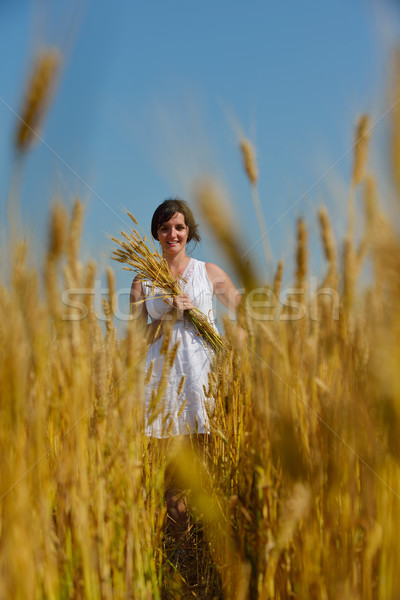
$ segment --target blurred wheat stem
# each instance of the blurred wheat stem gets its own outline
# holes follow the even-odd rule
[[[125,240],[121,240],[114,237],[110,238],[121,247],[113,251],[113,259],[128,266],[122,267],[126,270],[134,271],[141,280],[150,281],[153,287],[162,290],[161,296],[169,305],[171,296],[182,295],[182,290],[180,284],[174,277],[169,268],[167,261],[159,253],[154,243],[145,236],[141,237],[138,231],[132,226],[132,232],[128,234],[122,230],[121,233]],[[195,330],[215,351],[223,349],[225,346],[222,338],[209,322],[206,316],[199,309],[195,308],[184,312]],[[142,231],[137,221],[129,211],[129,216],[138,229]]]
[[[353,235],[355,218],[355,195],[357,186],[361,184],[364,180],[369,148],[370,132],[370,121],[368,115],[364,114],[358,120],[355,133],[353,166],[352,175],[352,180],[349,192],[348,211],[348,235]]]
[[[41,49],[37,56],[28,83],[19,117],[14,139],[14,145],[16,152],[16,157],[11,174],[8,196],[8,211],[9,235],[10,240],[15,239],[20,228],[20,214],[19,205],[22,181],[22,158],[27,150],[33,145],[37,138],[37,132],[43,120],[54,93],[56,85],[57,76],[61,60],[61,52],[55,47]]]
[[[272,268],[273,260],[272,253],[268,237],[268,230],[264,214],[262,208],[257,184],[258,180],[258,169],[256,159],[256,155],[254,147],[250,141],[246,138],[242,138],[240,141],[240,147],[244,169],[248,177],[251,187],[252,199],[256,215],[261,237],[260,240],[262,242],[266,263],[268,269]]]
[[[273,261],[273,257],[271,247],[269,242],[268,231],[266,222],[262,208],[257,185],[252,185],[251,190],[252,198],[260,231],[260,240],[263,246],[264,254],[268,270],[272,269]]]
[[[239,278],[242,282],[247,292],[257,287],[257,276],[251,264],[243,259],[245,252],[243,247],[240,242],[240,237],[237,223],[233,217],[233,211],[226,199],[223,191],[212,179],[204,179],[198,183],[195,193],[198,204],[203,215],[214,234],[216,239],[228,257]]]
[[[58,71],[61,61],[61,52],[55,47],[49,47],[41,50],[36,59],[28,85],[24,103],[20,114],[20,118],[15,137],[15,147],[19,153],[25,152],[36,139],[38,129],[40,126],[54,94]]]
[[[392,121],[391,134],[391,143],[390,154],[392,161],[392,169],[394,181],[397,188],[397,192],[400,196],[400,48],[398,48],[394,56],[394,63],[392,89],[391,91],[393,108],[391,123]]]
[[[240,148],[242,155],[243,165],[246,173],[252,185],[256,185],[259,176],[257,164],[256,159],[256,154],[253,146],[251,142],[246,138],[242,138],[240,141]]]

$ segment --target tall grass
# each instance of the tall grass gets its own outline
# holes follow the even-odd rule
[[[61,206],[55,206],[51,214],[47,256],[41,270],[30,266],[28,246],[22,241],[12,250],[11,279],[0,286],[0,339],[3,353],[0,365],[0,507],[0,598],[81,598],[98,599],[219,598],[239,600],[261,598],[400,598],[398,535],[400,527],[400,317],[400,242],[393,226],[380,209],[374,179],[367,171],[366,117],[357,129],[353,179],[349,196],[349,227],[343,242],[336,242],[326,208],[320,209],[321,249],[326,259],[326,275],[319,289],[310,291],[306,222],[298,221],[295,286],[284,305],[278,300],[282,284],[283,263],[279,261],[273,281],[253,293],[258,278],[243,258],[243,249],[220,201],[220,190],[207,181],[198,188],[198,201],[246,290],[239,312],[240,329],[227,319],[224,326],[230,349],[216,358],[207,394],[214,399],[211,436],[201,450],[189,444],[168,449],[145,438],[143,428],[145,337],[139,322],[131,319],[122,338],[115,333],[114,272],[107,270],[109,296],[104,299],[105,327],[97,320],[94,304],[95,262],[81,264],[78,256],[83,207],[77,202],[70,218]],[[192,511],[192,528],[185,542],[175,541],[165,525],[164,474],[171,459],[184,482]],[[356,192],[364,198],[365,232],[357,246],[353,233]],[[367,259],[374,274],[367,290],[360,287],[358,277]]]

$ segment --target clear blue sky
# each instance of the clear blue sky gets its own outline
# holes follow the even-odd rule
[[[34,51],[46,43],[59,45],[65,57],[61,81],[42,132],[45,144],[38,144],[26,158],[22,195],[22,216],[38,246],[44,237],[50,203],[59,195],[69,207],[77,195],[87,204],[82,257],[95,257],[101,273],[109,262],[110,246],[106,233],[116,234],[126,224],[123,207],[130,208],[147,228],[154,208],[165,198],[175,194],[192,201],[193,183],[200,174],[210,173],[219,178],[227,188],[239,220],[245,244],[251,245],[259,235],[247,180],[243,173],[233,123],[237,122],[256,145],[260,174],[259,188],[275,260],[283,256],[290,266],[296,218],[303,215],[314,230],[317,205],[326,203],[340,233],[346,204],[346,189],[351,167],[351,154],[347,154],[326,176],[322,176],[351,146],[355,120],[362,111],[370,112],[373,122],[378,121],[388,105],[385,89],[390,51],[397,39],[399,10],[395,2],[350,0],[269,2],[265,0],[205,0],[201,2],[179,0],[125,0],[112,4],[103,0],[83,2],[0,0],[0,53],[2,60],[0,83],[0,159],[1,219],[5,222],[7,192],[12,161],[12,137],[24,87]],[[226,266],[204,230],[204,240],[194,255]],[[262,267],[262,247],[260,243],[250,255]],[[128,285],[130,276],[119,272],[118,285]],[[385,125],[385,118],[376,125],[376,138]],[[293,205],[287,216],[280,218]]]

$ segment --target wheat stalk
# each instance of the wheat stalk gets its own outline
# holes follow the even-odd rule
[[[299,219],[297,225],[297,266],[296,273],[297,287],[302,288],[305,281],[307,270],[307,261],[308,257],[307,244],[307,230],[304,221],[301,219]]]
[[[22,153],[34,142],[37,137],[37,132],[54,93],[57,74],[61,60],[61,54],[57,48],[52,47],[42,50],[39,54],[33,68],[28,87],[24,104],[21,111],[20,119],[15,138],[15,144],[18,151]]]
[[[254,148],[250,141],[246,138],[242,138],[240,141],[240,148],[242,155],[243,165],[247,175],[252,185],[256,185],[258,178],[258,169],[256,160],[256,156]]]
[[[365,175],[365,171],[368,155],[370,135],[370,121],[368,115],[365,114],[360,117],[356,127],[354,151],[354,155],[353,172],[352,177],[354,186],[355,186],[362,182]]]
[[[262,208],[257,184],[259,175],[258,171],[255,148],[248,138],[242,137],[240,140],[239,144],[242,156],[243,166],[251,185],[251,191],[252,199],[256,215],[260,230],[260,241],[262,242],[266,263],[268,268],[271,268],[273,262],[271,249],[268,237],[268,230],[264,214]]]
[[[400,79],[399,75],[400,59],[400,50],[398,47],[393,58],[393,64],[392,68],[393,72],[391,86],[391,101],[393,108],[391,111],[390,146],[390,154],[392,166],[392,171],[394,182],[397,188],[397,193],[400,194]]]
[[[352,236],[354,232],[355,214],[355,195],[357,186],[363,182],[365,177],[365,171],[368,157],[370,134],[370,121],[368,115],[363,114],[358,120],[355,133],[354,150],[352,177],[352,184],[349,191],[348,210],[348,235]]]

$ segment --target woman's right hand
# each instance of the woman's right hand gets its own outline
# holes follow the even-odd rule
[[[173,296],[172,303],[173,307],[174,307],[178,314],[178,318],[182,318],[183,316],[183,312],[186,310],[194,309],[195,307],[194,305],[187,294],[183,294],[181,295]]]

